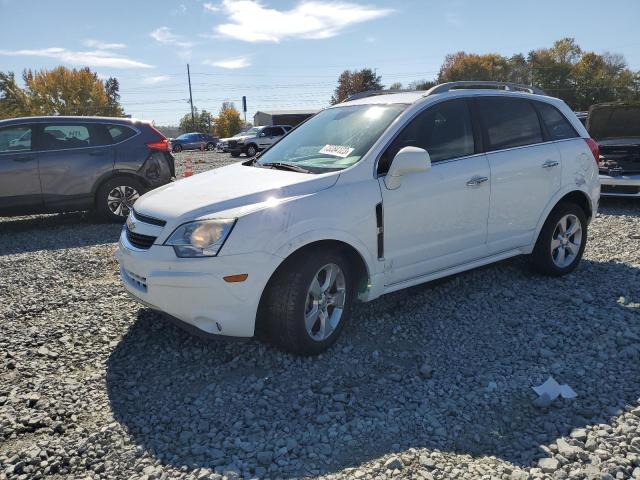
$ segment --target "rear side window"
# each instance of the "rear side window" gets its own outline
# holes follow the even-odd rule
[[[475,154],[474,138],[471,117],[466,101],[461,99],[438,103],[421,113],[407,125],[391,144],[381,159],[378,171],[385,174],[391,162],[400,149],[409,146],[424,148],[429,154],[432,162],[440,161]]]
[[[559,140],[578,137],[578,135],[573,127],[561,112],[553,106],[542,102],[535,102],[536,107],[539,111],[548,133],[551,140]]]
[[[32,149],[32,131],[30,126],[17,125],[3,128],[0,128],[0,153],[4,153],[16,151],[28,151]]]
[[[537,113],[531,104],[526,100],[504,97],[481,97],[477,99],[482,120],[488,136],[489,150],[496,150],[529,145],[543,142],[543,136]]]
[[[118,143],[128,139],[132,137],[137,133],[132,129],[122,125],[107,125],[107,128],[113,142],[114,143]]]
[[[43,150],[59,150],[92,147],[107,145],[111,144],[111,139],[105,134],[103,125],[91,124],[70,124],[48,124],[43,125],[40,135],[39,147]]]

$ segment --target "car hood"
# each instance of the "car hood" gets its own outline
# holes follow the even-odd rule
[[[238,163],[213,170],[174,182],[146,193],[135,203],[135,210],[139,213],[167,221],[180,220],[192,220],[197,218],[233,215],[240,216],[265,206],[265,202],[274,199],[282,199],[315,193],[333,186],[340,175],[336,173],[317,175],[248,166]]]
[[[599,142],[607,140],[611,144],[613,139],[623,139],[636,138],[640,137],[640,105],[628,104],[599,104],[591,107],[587,121],[587,129],[592,138]]]

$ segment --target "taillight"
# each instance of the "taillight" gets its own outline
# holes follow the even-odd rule
[[[596,163],[599,163],[600,159],[599,147],[596,141],[591,138],[586,138],[585,140],[587,144],[590,149]]]
[[[161,138],[154,142],[147,143],[146,146],[151,149],[155,150],[164,151],[170,151],[170,146],[169,141],[163,134],[153,127],[154,126],[149,125],[149,128]]]

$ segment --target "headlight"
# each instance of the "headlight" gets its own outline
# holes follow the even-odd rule
[[[232,229],[236,219],[217,219],[215,220],[207,220],[192,222],[179,226],[171,235],[167,241],[165,241],[165,245],[173,246],[176,256],[184,258],[209,257],[216,256]]]

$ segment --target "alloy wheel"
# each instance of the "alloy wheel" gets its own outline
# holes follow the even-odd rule
[[[554,264],[560,268],[565,268],[569,266],[574,262],[578,255],[582,244],[582,226],[578,217],[572,214],[568,214],[560,218],[553,232],[551,243],[551,253]]]
[[[135,188],[128,186],[115,186],[109,193],[107,199],[107,206],[112,214],[122,217],[127,217],[133,205],[140,195]]]
[[[255,147],[251,146],[247,148],[247,154],[249,157],[253,157],[257,152]]]
[[[324,341],[334,332],[342,318],[346,300],[346,283],[344,273],[337,264],[332,263],[324,266],[315,274],[307,292],[304,317],[306,330],[311,339],[318,341]]]

